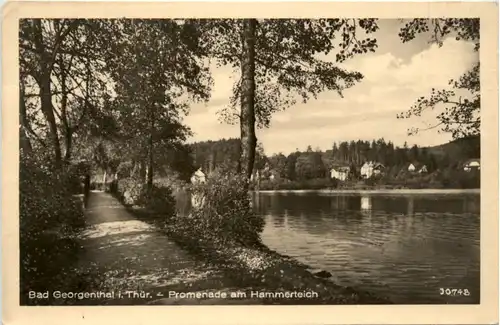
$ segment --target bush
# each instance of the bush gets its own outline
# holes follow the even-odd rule
[[[54,172],[54,168],[30,157],[22,157],[20,163],[20,229],[25,234],[31,234],[35,235],[48,230],[61,227],[67,230],[76,230],[84,225],[83,208],[81,202],[75,199],[70,188],[76,184],[80,187],[79,179],[79,175],[73,174],[71,169],[65,169],[58,172]]]
[[[298,181],[292,181],[284,180],[272,181],[264,180],[260,182],[259,190],[311,190],[328,189],[337,188],[340,183],[337,179],[321,178],[317,178],[315,179],[304,180]],[[256,188],[255,183],[253,183],[253,188]]]
[[[137,204],[143,190],[144,184],[142,180],[138,178],[129,177],[129,178],[120,179],[116,182],[116,186],[114,185],[111,187],[114,189],[116,188],[116,193],[120,198],[123,203],[127,205],[133,205]]]
[[[168,187],[157,187],[155,184],[152,189],[149,189],[144,185],[137,200],[136,204],[151,210],[155,212],[160,213],[162,218],[168,219],[172,218],[175,214],[176,210],[175,209],[175,200],[172,194],[172,190]]]
[[[152,189],[148,189],[142,180],[142,179],[131,177],[112,182],[110,187],[113,193],[117,194],[120,198],[122,202],[128,205],[135,205],[144,207],[160,214],[165,218],[171,218],[175,213],[175,200],[170,187],[164,184],[162,185],[154,184]]]
[[[191,191],[193,195],[201,195],[204,199],[200,208],[193,207],[190,215],[186,216],[179,216],[177,221],[199,236],[207,238],[215,242],[228,242],[235,241],[247,246],[257,245],[261,243],[260,236],[264,226],[264,221],[263,217],[255,215],[251,207],[251,201],[249,193],[247,189],[247,181],[243,176],[226,173],[227,174],[220,173],[208,179],[207,183],[192,186]]]
[[[79,175],[74,168],[57,169],[50,163],[51,159],[40,155],[20,155],[20,178],[19,183],[20,197],[20,256],[21,290],[33,290],[34,283],[44,276],[55,276],[60,265],[55,260],[62,259],[68,261],[73,254],[75,245],[74,236],[85,224],[82,202],[76,199],[73,194],[78,184]],[[51,268],[56,270],[50,273]]]

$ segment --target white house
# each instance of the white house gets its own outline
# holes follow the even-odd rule
[[[368,178],[372,176],[373,174],[373,163],[371,162],[365,162],[361,168],[360,171],[361,176],[365,178]]]
[[[428,172],[427,167],[426,165],[416,162],[412,163],[410,163],[408,167],[408,171],[414,173],[412,172],[422,173],[426,173]]]
[[[418,173],[427,173],[428,171],[427,167],[426,165],[422,165],[418,171]]]
[[[260,179],[260,174],[258,170],[256,171],[255,172],[251,174],[250,180],[253,181],[254,181],[258,182]]]
[[[378,163],[374,163],[373,169],[373,173],[374,175],[378,175],[382,173],[385,167],[385,166],[381,165],[383,164]]]
[[[272,181],[279,180],[280,176],[275,170],[272,170],[268,173],[270,174],[269,176],[269,180]]]
[[[191,194],[191,204],[193,208],[200,208],[204,205],[205,199],[202,193],[199,193],[195,192]],[[202,184],[206,182],[206,177],[205,173],[202,172],[201,168],[200,168],[193,174],[190,180],[192,184]]]
[[[330,178],[335,179],[337,179],[343,181],[347,180],[349,174],[350,168],[347,166],[335,166],[331,168],[330,173]]]
[[[205,183],[206,181],[206,175],[202,171],[200,167],[192,176],[190,180],[192,184],[196,184]]]
[[[480,170],[480,159],[469,159],[469,160],[465,162],[464,167],[464,171],[471,172],[469,171],[476,170]]]
[[[373,175],[377,175],[381,174],[384,168],[385,167],[381,164],[376,162],[373,162],[369,161],[371,162],[366,162],[361,168],[360,172],[361,176],[365,178],[369,178],[373,176]]]

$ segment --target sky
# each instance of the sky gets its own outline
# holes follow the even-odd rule
[[[410,145],[429,146],[442,144],[451,140],[451,135],[446,133],[438,133],[438,129],[428,130],[409,137],[406,130],[413,127],[425,128],[430,124],[435,124],[438,110],[430,111],[422,116],[409,119],[397,119],[396,115],[410,108],[417,98],[429,94],[432,88],[449,88],[448,81],[457,78],[472,67],[479,59],[478,53],[474,51],[474,44],[449,38],[445,39],[442,47],[429,43],[429,38],[424,35],[408,43],[402,43],[397,34],[403,23],[394,18],[393,20],[378,20],[379,30],[372,35],[377,39],[378,47],[375,53],[358,55],[342,64],[343,68],[361,72],[364,76],[363,80],[344,92],[344,99],[335,92],[322,92],[316,100],[312,99],[305,104],[300,103],[285,110],[274,114],[269,128],[256,130],[258,141],[262,143],[266,154],[270,155],[281,152],[287,154],[297,149],[305,150],[309,144],[312,148],[331,149],[333,142],[357,140],[370,140],[382,138],[401,146],[406,142]],[[214,85],[210,102],[192,105],[189,115],[184,120],[194,133],[190,142],[239,137],[239,126],[221,123],[217,112],[228,104],[235,76],[230,68],[226,67],[217,68],[214,64],[212,70]]]

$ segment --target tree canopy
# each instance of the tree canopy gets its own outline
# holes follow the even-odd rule
[[[398,115],[399,118],[420,117],[425,110],[440,109],[437,123],[429,125],[427,129],[440,128],[441,131],[450,132],[455,139],[480,134],[480,104],[481,100],[480,87],[480,66],[479,61],[457,80],[450,80],[449,84],[452,89],[433,89],[429,95],[418,98],[413,106],[407,111]],[[403,43],[411,41],[420,33],[430,33],[432,42],[442,46],[444,37],[454,37],[458,40],[474,42],[474,51],[478,52],[480,47],[480,22],[478,18],[441,18],[439,19],[414,19],[404,25],[401,29],[399,35]],[[420,130],[417,128],[411,128],[408,133],[414,134]]]

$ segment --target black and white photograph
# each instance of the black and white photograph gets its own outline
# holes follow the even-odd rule
[[[478,16],[392,18],[337,15],[332,11],[328,18],[197,17],[21,18],[18,23],[19,173],[19,306],[323,305],[481,305],[482,235],[481,174],[486,172],[481,152],[482,110],[499,110],[494,106],[483,107],[480,58],[483,23]]]

